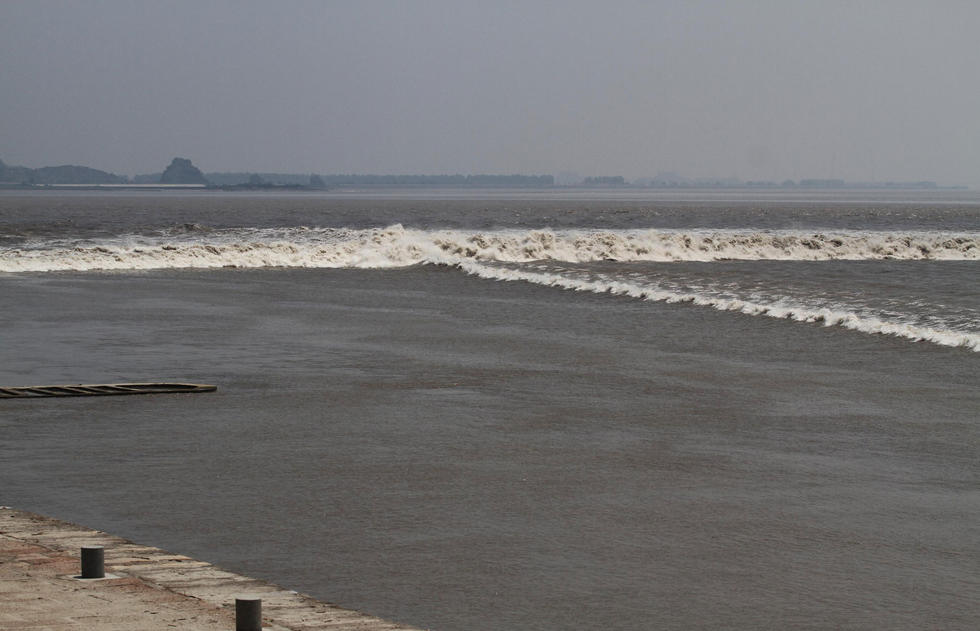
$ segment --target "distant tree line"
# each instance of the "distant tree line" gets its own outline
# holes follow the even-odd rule
[[[434,175],[310,174],[237,172],[210,172],[203,174],[212,185],[220,187],[235,187],[262,188],[288,186],[292,187],[377,189],[382,188],[549,188],[554,186],[554,175]],[[159,174],[148,174],[134,177],[135,182],[159,182]]]
[[[554,186],[554,175],[487,175],[483,174],[469,175],[349,175],[321,175],[320,179],[324,186],[331,188],[549,188]]]
[[[593,177],[586,177],[583,182],[582,185],[586,187],[619,187],[626,186],[627,184],[623,176],[595,176]]]

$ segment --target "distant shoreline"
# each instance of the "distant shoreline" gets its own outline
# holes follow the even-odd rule
[[[757,193],[794,192],[919,192],[968,191],[973,189],[967,186],[917,186],[909,184],[892,185],[814,186],[768,186],[764,187],[747,185],[709,186],[648,186],[632,185],[610,186],[575,186],[557,185],[545,187],[497,186],[412,186],[408,185],[388,186],[356,186],[316,187],[294,184],[228,185],[139,183],[101,184],[29,184],[0,182],[0,190],[25,191],[36,190],[82,191],[105,190],[152,191],[185,190],[238,192],[345,192],[362,191],[391,192],[401,190],[468,191],[491,190],[523,190],[539,192],[571,192],[575,191],[592,192],[672,192],[677,193],[707,191],[724,192],[753,192]]]
[[[257,191],[414,190],[512,190],[516,189],[546,191],[578,190],[601,191],[678,191],[701,190],[744,191],[917,191],[970,190],[966,185],[941,185],[932,180],[849,181],[841,178],[808,178],[777,180],[741,180],[737,178],[692,178],[670,173],[632,179],[621,176],[581,176],[564,173],[557,175],[495,174],[346,174],[234,172],[203,172],[188,159],[178,157],[162,172],[129,177],[78,165],[33,168],[7,165],[0,159],[0,189],[137,190],[161,190],[194,189],[241,191]]]

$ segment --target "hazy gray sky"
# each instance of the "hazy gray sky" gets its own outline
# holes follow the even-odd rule
[[[338,173],[555,173],[566,169],[588,175],[648,176],[667,170],[693,176],[762,178],[934,179],[944,183],[980,184],[980,1],[908,1],[550,2],[520,1],[181,2],[0,0],[0,160],[30,166],[76,163],[125,174],[159,171],[175,156],[190,157],[201,169]]]

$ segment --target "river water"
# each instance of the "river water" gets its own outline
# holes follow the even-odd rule
[[[0,203],[0,385],[183,380],[218,384],[217,394],[0,401],[0,503],[49,514],[208,561],[374,615],[433,629],[972,628],[980,611],[980,394],[980,198],[971,192],[776,194],[511,192],[264,195],[213,193],[1,193]]]

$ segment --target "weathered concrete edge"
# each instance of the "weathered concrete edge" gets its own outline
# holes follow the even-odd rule
[[[82,546],[97,545],[105,546],[105,571],[117,575],[135,577],[151,585],[219,607],[233,608],[236,596],[247,594],[262,598],[263,619],[270,631],[311,631],[315,629],[325,629],[367,631],[420,630],[327,603],[265,581],[232,573],[211,564],[149,546],[140,545],[120,537],[72,523],[25,511],[0,506],[0,535],[40,546],[61,553],[78,556]]]

